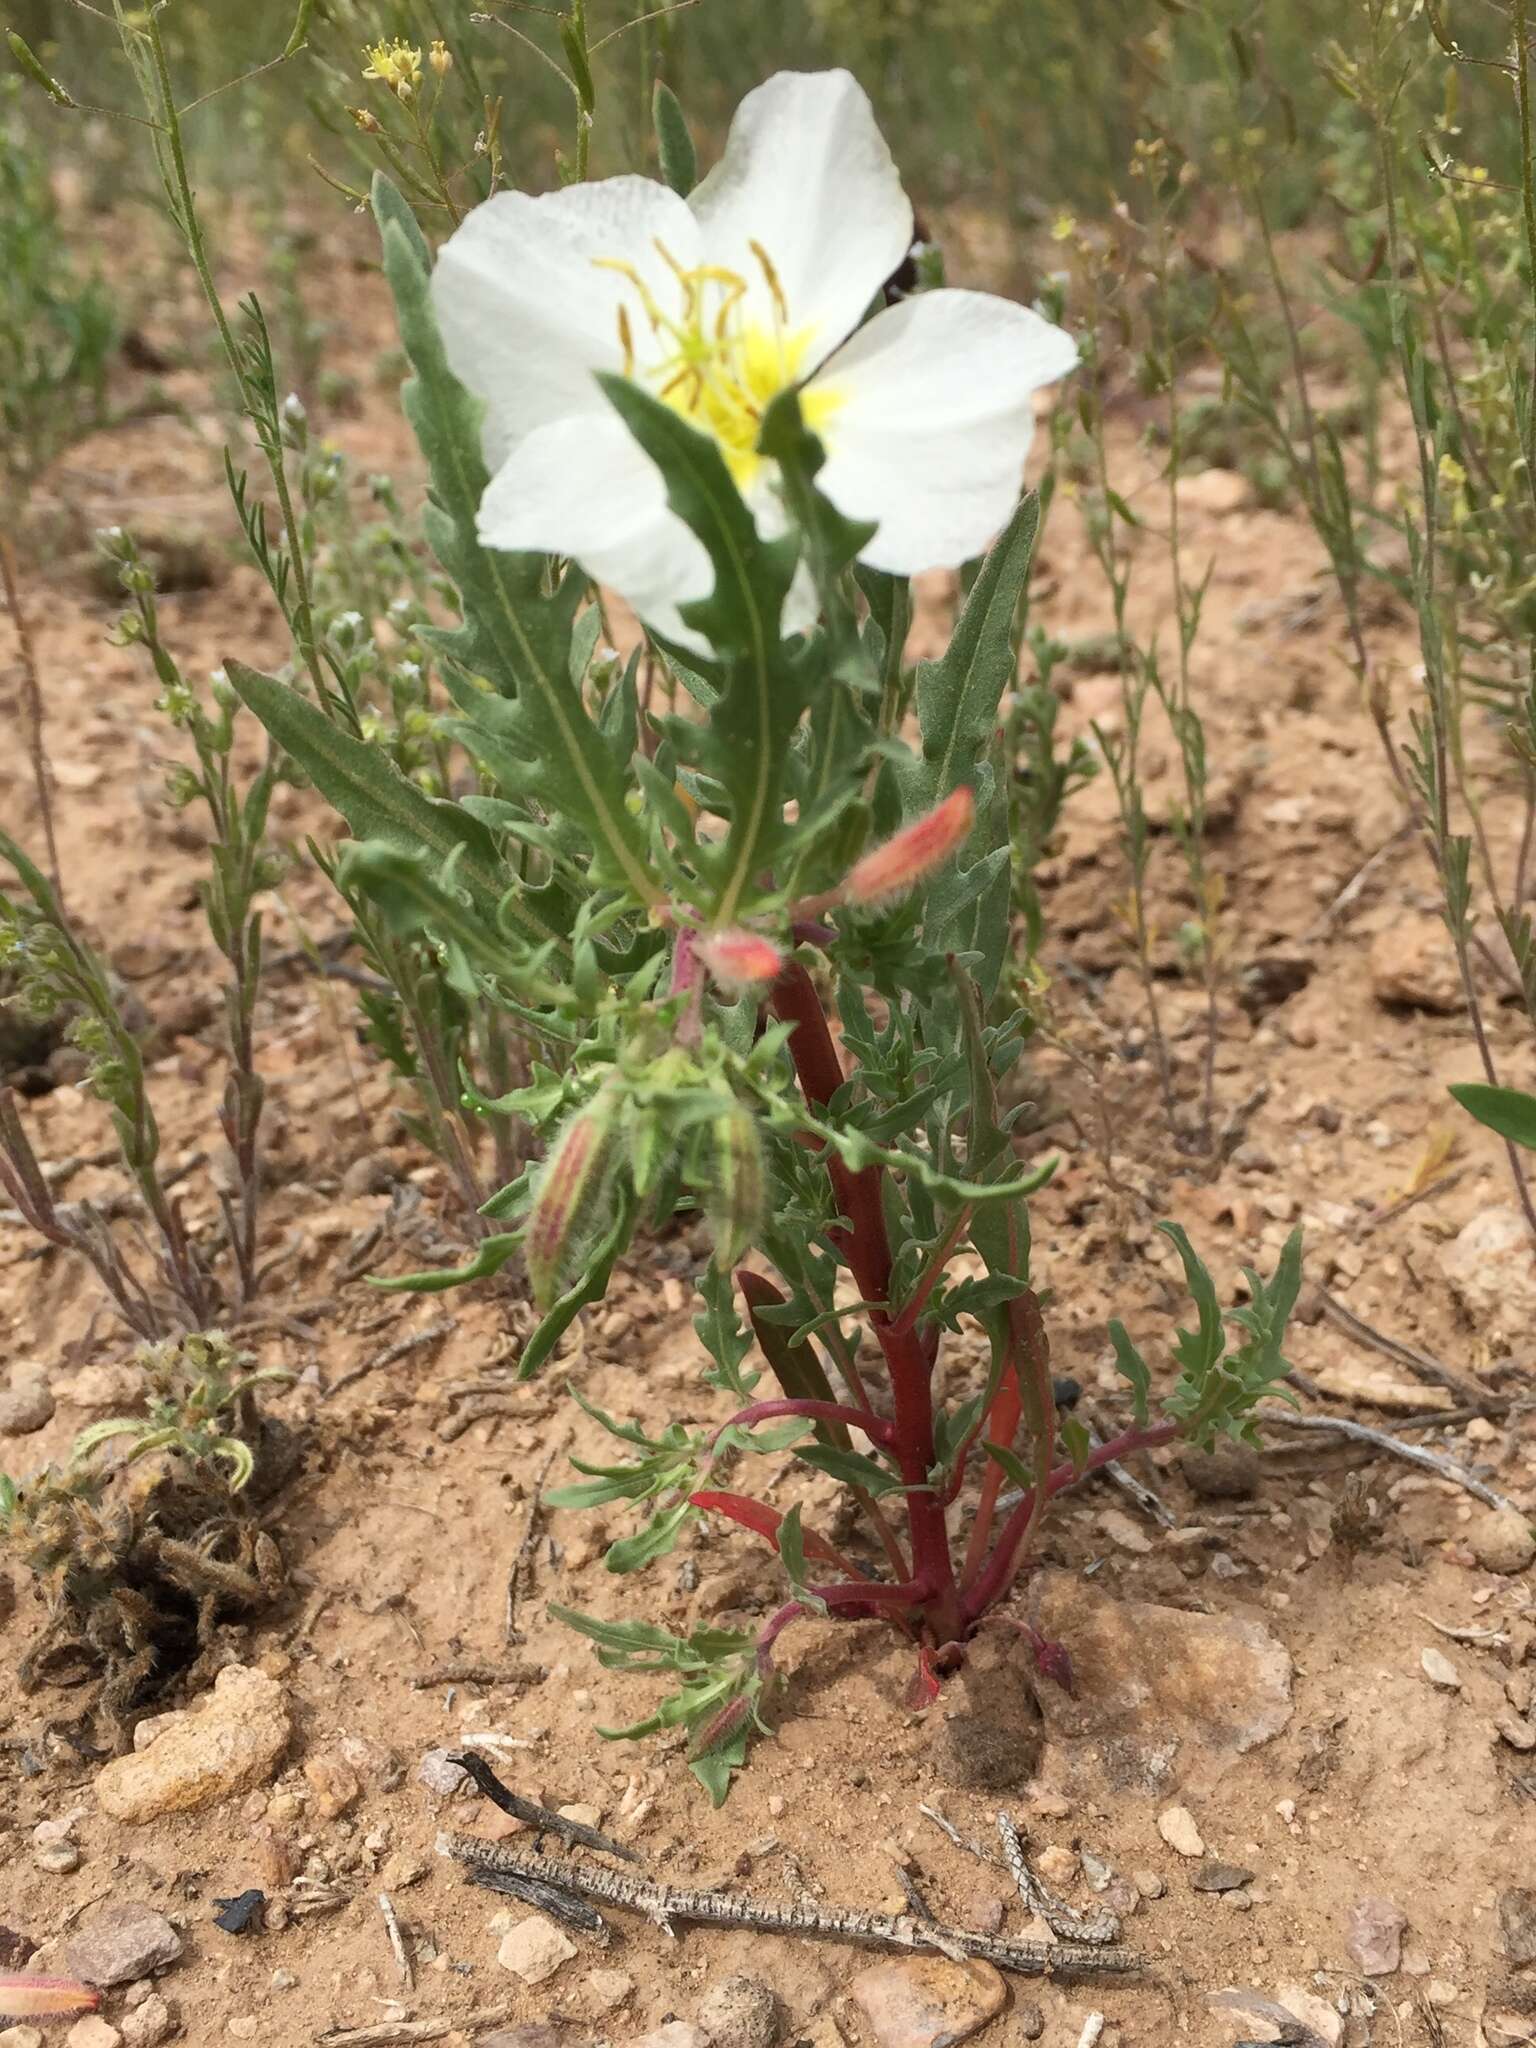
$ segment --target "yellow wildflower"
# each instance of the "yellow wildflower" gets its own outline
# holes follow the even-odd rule
[[[442,79],[451,69],[453,64],[452,54],[442,39],[434,39],[429,52],[427,61],[437,76]]]
[[[369,61],[362,74],[365,79],[375,80],[383,84],[401,100],[410,100],[422,83],[422,51],[401,38],[389,43],[383,42],[366,47],[365,53]]]

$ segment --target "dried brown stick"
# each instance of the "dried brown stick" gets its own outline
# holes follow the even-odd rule
[[[1328,1319],[1358,1342],[1380,1352],[1405,1366],[1420,1380],[1446,1388],[1465,1402],[1475,1403],[1484,1396],[1484,1389],[1447,1367],[1431,1355],[1409,1345],[1366,1322],[1324,1288],[1318,1287],[1317,1294],[1319,1303]]]
[[[569,1819],[513,1792],[502,1783],[485,1759],[471,1750],[452,1755],[448,1760],[461,1768],[486,1798],[508,1815],[568,1843],[596,1850],[632,1862],[639,1860],[635,1852],[595,1829]]]
[[[526,1685],[541,1682],[547,1675],[546,1666],[530,1663],[500,1666],[474,1663],[461,1663],[443,1666],[409,1675],[406,1682],[414,1690],[430,1689],[444,1685],[466,1684],[485,1687]]]
[[[1432,1472],[1456,1484],[1490,1507],[1501,1510],[1515,1510],[1515,1504],[1449,1457],[1348,1419],[1328,1416],[1297,1416],[1266,1408],[1261,1411],[1264,1421],[1287,1428],[1333,1435],[1369,1445],[1382,1452]]]
[[[323,1391],[321,1400],[329,1400],[341,1390],[419,1349],[436,1342],[457,1328],[457,1320],[450,1316],[441,1316],[416,1331],[396,1339],[373,1356],[332,1381]]]
[[[1143,1967],[1141,1958],[1127,1948],[1011,1941],[946,1926],[929,1926],[910,1917],[754,1898],[722,1891],[697,1891],[648,1881],[625,1871],[540,1856],[463,1834],[449,1833],[439,1837],[439,1851],[466,1866],[513,1872],[643,1916],[666,1931],[674,1921],[848,1942],[860,1946],[976,1958],[1020,1975],[1069,1977],[1134,1973]]]
[[[545,1482],[561,1446],[552,1447],[539,1473],[532,1490],[524,1531],[509,1573],[505,1603],[504,1640],[509,1647],[519,1646],[525,1639],[517,1624],[517,1610],[520,1597],[531,1574],[532,1558],[542,1520],[542,1495]]]
[[[1027,1909],[1039,1915],[1061,1940],[1099,1946],[1117,1941],[1121,1922],[1108,1910],[1087,1918],[1053,1896],[1030,1868],[1021,1832],[1009,1815],[1000,1811],[994,1815],[1005,1863]]]
[[[406,1990],[415,1989],[414,1969],[397,1913],[389,1894],[381,1891],[377,1896],[377,1901],[384,1923],[391,1951]]]
[[[512,2007],[500,2004],[466,2016],[433,2018],[416,2021],[386,2022],[361,2028],[330,2030],[316,2037],[317,2048],[404,2048],[404,2044],[435,2042],[455,2032],[480,2033],[505,2024],[511,2017]]]

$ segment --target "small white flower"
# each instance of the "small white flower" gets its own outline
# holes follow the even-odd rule
[[[863,559],[898,575],[957,564],[980,553],[1015,505],[1033,426],[1032,393],[1064,375],[1077,359],[1071,337],[1029,309],[989,294],[948,288],[917,295],[859,322],[913,243],[913,214],[865,93],[847,72],[777,74],[741,102],[721,162],[686,201],[658,182],[628,175],[540,196],[501,192],[474,210],[441,250],[432,288],[450,365],[486,406],[485,447],[492,478],[480,506],[479,535],[488,547],[565,553],[628,600],[651,626],[692,648],[703,644],[681,624],[678,605],[708,595],[713,578],[702,543],[668,507],[662,478],[608,403],[593,373],[627,373],[713,436],[765,535],[785,528],[774,466],[756,451],[761,414],[780,391],[798,385],[805,418],[827,451],[819,486],[845,516],[880,521]],[[787,626],[807,624],[804,602],[792,599]]]

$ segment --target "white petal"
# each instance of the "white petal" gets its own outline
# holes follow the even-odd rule
[[[477,528],[483,544],[496,549],[550,552],[575,558],[594,580],[615,590],[655,631],[699,653],[707,644],[683,624],[677,606],[710,593],[713,581],[708,555],[695,535],[668,507],[662,476],[611,409],[606,416],[569,418],[541,428],[524,438],[492,479],[481,501]]]
[[[751,309],[767,325],[773,321],[773,300],[751,242],[766,250],[782,284],[790,330],[811,329],[804,369],[819,363],[853,330],[886,279],[898,268],[913,241],[913,212],[867,96],[850,73],[840,70],[818,73],[778,73],[743,99],[733,120],[723,158],[695,190],[689,202],[702,224],[706,260],[749,279]]]
[[[618,309],[625,306],[637,343],[649,332],[638,291],[603,261],[629,262],[665,305],[677,298],[677,284],[655,244],[661,240],[685,268],[698,262],[699,227],[686,203],[662,184],[627,175],[539,196],[503,191],[474,209],[440,250],[433,278],[433,300],[451,368],[467,389],[486,401],[485,454],[493,471],[527,433],[573,412],[602,416],[609,407],[592,373],[623,368]]]
[[[829,406],[820,430],[829,457],[818,480],[827,497],[846,515],[881,522],[862,557],[873,566],[901,575],[957,565],[981,553],[1017,502],[1033,428],[1032,393],[1066,374],[1078,360],[1072,337],[1027,308],[989,294],[941,289],[909,299],[876,315],[814,379],[809,389]]]

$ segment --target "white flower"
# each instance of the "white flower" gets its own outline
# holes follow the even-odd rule
[[[485,446],[492,477],[480,507],[479,536],[491,548],[565,553],[621,595],[659,632],[698,648],[677,607],[710,592],[712,576],[702,543],[668,507],[662,478],[602,394],[595,371],[627,373],[713,436],[765,535],[785,528],[774,466],[756,451],[765,406],[791,384],[827,454],[819,486],[845,516],[880,522],[862,558],[898,575],[956,564],[980,553],[1016,503],[1033,425],[1032,393],[1067,373],[1077,358],[1071,338],[1032,310],[986,293],[939,288],[862,318],[913,242],[913,214],[866,95],[848,72],[779,73],[741,102],[721,162],[686,201],[660,183],[629,175],[537,196],[501,192],[474,210],[441,250],[432,287],[449,361],[459,379],[486,403]]]

